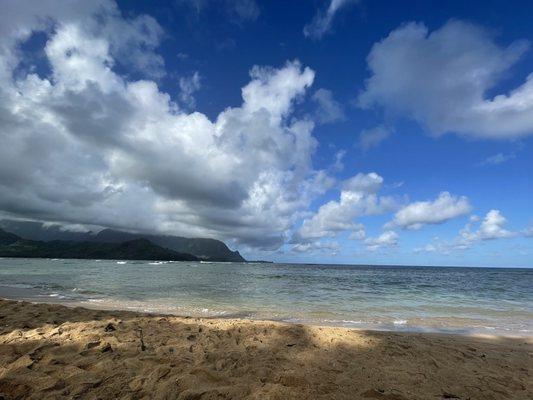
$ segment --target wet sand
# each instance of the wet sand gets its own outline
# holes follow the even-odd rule
[[[376,332],[333,327],[319,327],[260,321],[179,317],[119,311],[92,310],[54,305],[0,300],[0,398],[9,399],[320,399],[375,399],[394,400],[417,399],[533,399],[533,342],[532,338],[472,337],[439,334]]]

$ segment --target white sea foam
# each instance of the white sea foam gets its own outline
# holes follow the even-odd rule
[[[342,324],[352,324],[357,325],[364,324],[365,322],[361,320],[349,320],[345,319],[341,320],[333,319],[324,319],[320,322],[323,322],[327,324],[331,324],[335,325]]]
[[[28,289],[34,288],[34,286],[32,285],[26,284],[14,283],[12,284],[1,284],[1,286],[13,288]]]
[[[403,325],[407,324],[408,321],[406,320],[395,320],[394,319],[393,324],[398,326],[399,325]]]

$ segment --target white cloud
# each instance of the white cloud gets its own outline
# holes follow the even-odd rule
[[[335,14],[342,8],[348,5],[348,4],[357,2],[359,0],[330,0],[328,8],[324,11],[319,11],[315,16],[311,22],[305,26],[303,32],[305,36],[314,39],[319,39],[330,30]]]
[[[380,235],[376,237],[367,238],[364,243],[369,251],[375,251],[382,248],[389,248],[397,246],[399,238],[399,235],[395,232],[390,230],[384,232]]]
[[[455,244],[442,240],[437,237],[432,239],[432,241],[424,246],[413,249],[413,252],[418,254],[423,253],[436,253],[446,255],[451,255],[454,251],[459,250],[464,250],[464,248],[461,248],[459,244],[455,243]]]
[[[428,244],[422,247],[418,247],[413,250],[414,253],[433,252],[437,252],[437,246],[431,243]]]
[[[91,232],[91,229],[86,226],[87,225],[73,224],[58,224],[51,222],[46,222],[44,223],[43,223],[42,227],[46,229],[50,229],[55,227],[61,231],[68,232],[77,232],[86,233]]]
[[[383,184],[383,178],[375,172],[373,172],[366,174],[360,173],[348,179],[343,182],[343,190],[352,192],[356,192],[366,194],[373,194],[378,192],[381,188]]]
[[[452,219],[469,213],[472,208],[467,198],[463,196],[459,197],[452,195],[448,192],[441,192],[436,200],[430,201],[421,201],[412,203],[399,210],[395,215],[393,221],[387,226],[398,226],[405,229],[419,229],[425,225],[430,224],[440,224]]]
[[[520,232],[515,232],[507,230],[505,226],[507,222],[506,218],[502,215],[500,210],[492,209],[485,216],[481,221],[477,215],[472,215],[464,228],[460,230],[458,237],[450,241],[437,239],[423,247],[415,249],[415,252],[436,252],[444,254],[451,254],[455,251],[460,250],[466,250],[472,248],[475,244],[480,242],[505,238],[510,238],[515,237],[521,234],[527,237],[527,230]]]
[[[366,88],[358,98],[360,106],[367,108],[379,105],[389,114],[408,115],[437,135],[449,132],[486,138],[511,138],[533,134],[533,74],[529,75],[523,84],[505,94],[488,97],[489,90],[493,89],[517,62],[529,47],[527,41],[517,41],[506,47],[500,46],[489,32],[478,26],[464,22],[452,20],[439,29],[430,33],[425,25],[418,23],[408,23],[391,32],[386,38],[374,45],[367,59],[372,75],[366,82]]]
[[[506,154],[502,153],[498,153],[494,155],[486,158],[481,164],[482,165],[496,165],[504,163],[512,159],[516,158],[516,155],[513,153]]]
[[[390,186],[393,188],[398,188],[402,187],[405,183],[404,181],[399,181],[392,183]]]
[[[331,169],[336,172],[342,171],[344,168],[344,164],[343,160],[346,155],[346,150],[340,150],[335,153],[335,161],[332,166]]]
[[[482,221],[477,231],[473,232],[471,230],[472,222],[477,222],[476,220],[472,220],[460,233],[462,240],[465,244],[481,240],[492,240],[500,238],[506,238],[515,236],[516,234],[504,228],[507,222],[506,218],[502,215],[500,211],[493,209],[488,212]]]
[[[159,35],[149,17],[123,18],[113,2],[67,2],[64,9],[44,0],[37,3],[10,2],[11,14],[0,16],[0,123],[0,207],[8,215],[69,224],[94,225],[195,236],[215,237],[258,248],[276,248],[283,242],[285,234],[316,194],[332,183],[325,172],[313,170],[311,158],[316,146],[312,120],[295,118],[293,108],[314,81],[314,72],[294,60],[279,68],[253,67],[250,82],[242,88],[243,103],[239,106],[226,108],[213,121],[200,112],[187,113],[151,79],[129,80],[130,74],[120,75],[117,68],[118,56],[124,52],[133,55],[122,67],[145,69],[147,64],[135,52],[154,52]],[[44,52],[50,67],[50,74],[12,74],[25,56],[19,46],[38,30],[48,35]],[[109,33],[123,29],[116,37]]]
[[[377,193],[382,186],[383,178],[374,172],[367,174],[358,174],[344,182],[340,193],[339,200],[330,201],[322,205],[315,214],[304,220],[301,227],[293,238],[293,242],[309,242],[326,237],[334,237],[338,233],[344,231],[351,231],[354,238],[359,237],[364,237],[364,227],[354,219],[360,216],[380,214],[387,212],[394,208],[395,204],[393,198],[377,196]]]
[[[345,115],[342,107],[340,103],[335,100],[331,91],[321,88],[316,91],[312,97],[312,98],[317,104],[317,110],[316,112],[318,121],[322,123],[331,123],[339,121],[345,119]]]
[[[380,125],[370,129],[363,130],[359,136],[359,146],[365,151],[369,150],[370,148],[378,146],[381,142],[388,138],[393,130],[385,126]]]
[[[318,241],[316,242],[298,243],[291,247],[291,251],[299,253],[313,253],[320,252],[324,253],[324,252],[328,253],[332,255],[336,255],[341,249],[340,245],[336,242],[324,242]]]
[[[242,95],[244,102],[243,107],[247,113],[262,113],[266,111],[269,120],[274,123],[280,123],[282,119],[292,112],[292,107],[295,100],[304,94],[306,89],[313,83],[314,77],[314,73],[311,69],[306,68],[302,71],[298,62],[288,64],[290,67],[279,70],[269,67],[264,67],[254,66],[250,73],[252,81],[242,89]]]
[[[113,59],[112,63],[117,64],[140,73],[146,76],[159,78],[164,75],[164,59],[155,52],[164,32],[155,19],[147,15],[140,15],[134,18],[123,18],[115,2],[111,0],[77,1],[64,2],[59,7],[56,0],[42,0],[37,2],[30,0],[20,0],[3,2],[0,17],[0,36],[1,40],[0,51],[3,66],[1,74],[9,73],[18,65],[21,49],[17,48],[16,44],[29,39],[34,32],[39,31],[51,32],[60,25],[64,27],[75,25],[90,34],[95,35],[106,42],[92,43],[97,47],[94,51],[99,51],[102,45],[107,47],[107,51]],[[74,53],[72,62],[77,60]],[[85,49],[86,53],[91,50]]]
[[[507,222],[506,218],[503,216],[499,210],[490,210],[485,217],[482,222],[480,228],[478,232],[479,237],[483,240],[487,240],[514,236],[515,234],[505,229],[504,226]]]
[[[181,77],[179,80],[180,93],[179,96],[181,102],[190,108],[194,108],[196,104],[196,101],[193,94],[201,88],[201,78],[197,70],[189,77]]]

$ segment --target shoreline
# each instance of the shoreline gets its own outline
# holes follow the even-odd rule
[[[504,266],[470,265],[448,265],[434,264],[424,265],[420,264],[416,265],[404,264],[391,264],[347,263],[330,263],[324,262],[318,263],[296,262],[281,262],[262,260],[228,261],[217,261],[201,260],[197,261],[177,260],[158,260],[136,259],[117,259],[73,258],[28,257],[0,257],[0,260],[19,259],[67,261],[105,261],[121,263],[124,262],[145,262],[168,263],[179,263],[198,262],[204,264],[289,264],[305,266],[325,266],[334,267],[338,266],[359,267],[366,267],[370,266],[380,268],[400,267],[401,268],[421,268],[419,269],[430,268],[480,269],[529,270],[533,266],[516,266],[510,265]]]
[[[527,282],[532,278],[532,272],[515,270],[509,272],[481,269],[363,267],[359,268],[291,265],[250,265],[246,268],[232,263],[218,265],[195,263],[180,264],[131,262],[126,265],[104,261],[87,262],[42,260],[0,260],[0,271],[2,278],[0,297],[64,304],[102,309],[119,309],[168,314],[182,316],[227,318],[231,317],[366,329],[405,332],[435,332],[468,335],[492,335],[516,337],[533,337],[533,298]]]
[[[531,338],[477,337],[450,334],[387,332],[240,319],[182,317],[131,312],[71,308],[55,304],[0,300],[0,394],[7,399],[97,398],[212,399],[300,399],[361,398],[397,400],[438,398],[477,399],[526,399],[532,397],[533,342]]]
[[[84,308],[97,311],[123,312],[131,312],[159,316],[169,316],[181,318],[199,318],[208,319],[241,320],[263,322],[269,322],[322,327],[334,327],[364,331],[391,332],[418,334],[416,333],[454,335],[469,337],[497,337],[517,339],[533,340],[533,334],[513,331],[496,331],[467,326],[463,327],[443,327],[429,326],[407,325],[407,321],[395,321],[390,325],[364,324],[351,324],[346,321],[318,320],[292,318],[288,319],[280,318],[258,317],[245,313],[235,312],[224,313],[216,312],[212,314],[189,310],[182,312],[149,309],[140,302],[135,306],[124,306],[122,302],[109,300],[96,301],[63,299],[59,296],[54,296],[35,288],[17,288],[0,285],[0,299],[10,301],[21,301],[36,304],[47,304],[63,306],[73,309],[78,308]],[[34,294],[28,297],[27,294]]]

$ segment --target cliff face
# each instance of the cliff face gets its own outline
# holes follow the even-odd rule
[[[118,243],[140,239],[146,239],[156,245],[179,253],[183,253],[193,255],[199,259],[211,261],[244,262],[247,261],[236,251],[231,251],[224,242],[215,239],[199,238],[188,238],[176,236],[164,235],[142,234],[132,233],[109,229],[105,229],[95,235],[93,232],[74,232],[62,230],[59,226],[45,226],[39,222],[7,220],[0,220],[0,228],[12,233],[24,239],[38,241],[48,242],[56,240],[65,241],[78,242]]]

